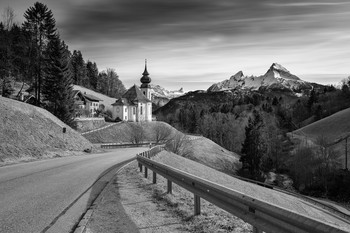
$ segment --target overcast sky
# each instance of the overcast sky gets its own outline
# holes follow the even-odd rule
[[[80,50],[86,60],[96,61],[100,71],[109,68],[114,68],[127,87],[138,83],[144,68],[144,59],[148,58],[148,70],[154,84],[159,84],[168,89],[178,89],[183,86],[185,90],[206,89],[213,83],[224,80],[241,70],[247,75],[260,75],[265,73],[273,62],[280,63],[292,73],[307,81],[322,83],[336,83],[350,75],[350,1],[343,0],[186,0],[48,0],[42,1],[53,13],[62,39],[68,44],[71,51]],[[34,0],[1,0],[0,5],[1,10],[8,6],[14,9],[17,21],[22,23],[25,10],[34,4]]]

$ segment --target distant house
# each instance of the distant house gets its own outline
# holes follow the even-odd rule
[[[135,85],[130,88],[122,97],[112,104],[112,115],[113,119],[118,119],[125,121],[139,122],[146,121],[152,121],[152,114],[151,89],[150,85],[151,79],[147,70],[147,64],[146,62],[142,78],[140,80],[142,84],[141,84],[140,88]]]
[[[100,103],[98,103],[102,100],[90,94],[86,94],[86,92],[82,93],[82,92],[78,90],[74,90],[74,100],[77,117],[81,116],[82,115],[87,115],[85,116],[91,117],[95,116],[96,113],[100,106]]]

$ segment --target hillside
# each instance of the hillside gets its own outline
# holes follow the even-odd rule
[[[83,153],[83,150],[92,148],[92,144],[74,130],[72,129],[46,110],[24,103],[6,98],[0,97],[0,163],[9,163],[21,160],[30,160],[38,158],[61,156],[79,153]],[[67,131],[64,135],[61,128],[66,127]]]
[[[302,140],[300,141],[306,140],[309,142],[317,144],[317,140],[321,137],[323,137],[327,140],[327,144],[330,144],[332,149],[336,150],[341,156],[341,164],[344,164],[345,150],[345,143],[343,139],[350,134],[350,108],[347,108],[332,115],[315,122],[297,130],[296,130],[289,134],[292,138]],[[350,167],[350,159],[348,159],[348,167]],[[349,140],[347,144],[350,144]]]
[[[116,101],[116,98],[113,98],[100,93],[96,92],[92,90],[78,85],[74,85],[73,89],[76,90],[78,90],[84,93],[92,95],[102,100],[102,101],[99,102],[104,105],[107,108],[105,109],[110,109],[112,104]]]
[[[315,122],[297,130],[293,131],[293,134],[304,136],[315,139],[316,140],[318,136],[323,136],[329,139],[329,143],[333,142],[342,137],[350,134],[350,108],[346,109],[338,112],[332,115]]]

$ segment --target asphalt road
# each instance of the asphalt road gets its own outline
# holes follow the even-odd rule
[[[89,154],[81,156],[66,157],[0,167],[0,233],[15,232],[33,232],[37,233],[42,232],[60,232],[58,233],[70,232],[80,218],[100,192],[122,163],[134,157],[139,152],[146,150],[146,148],[125,148],[112,150],[106,153],[96,154]]]

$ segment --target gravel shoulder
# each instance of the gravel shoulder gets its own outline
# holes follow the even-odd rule
[[[160,176],[157,176],[157,184],[152,184],[152,174],[149,174],[148,178],[144,178],[144,174],[138,171],[137,161],[134,161],[120,172],[118,174],[110,184],[107,191],[103,195],[102,201],[95,207],[92,215],[86,229],[87,233],[108,232],[142,232],[140,233],[163,232],[252,232],[252,227],[240,219],[235,217],[206,201],[202,199],[201,206],[202,214],[199,216],[193,216],[193,194],[183,189],[175,184],[173,184],[173,194],[166,194],[166,180]],[[130,220],[137,226],[129,229],[121,227],[128,226],[134,226],[128,221]]]

